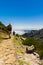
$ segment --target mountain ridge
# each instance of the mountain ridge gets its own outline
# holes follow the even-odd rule
[[[31,30],[31,31],[24,34],[22,35],[25,37],[34,37],[39,38],[43,38],[43,28],[39,30]]]

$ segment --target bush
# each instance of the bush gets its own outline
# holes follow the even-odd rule
[[[32,38],[25,38],[27,39],[23,41],[23,44],[26,45],[30,46],[34,44],[35,42],[36,44],[36,40]]]
[[[23,41],[23,45],[28,45],[29,46],[34,45],[35,47],[35,52],[37,52],[40,56],[40,58],[43,58],[43,44],[33,38],[25,38],[27,39]]]
[[[17,37],[19,37],[19,34],[16,34]]]
[[[40,54],[40,59],[43,59],[43,51],[40,51],[39,56]]]

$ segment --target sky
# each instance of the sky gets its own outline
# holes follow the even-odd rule
[[[39,29],[43,28],[43,0],[0,0],[0,21],[2,21],[5,25],[12,24],[14,30],[15,29]]]

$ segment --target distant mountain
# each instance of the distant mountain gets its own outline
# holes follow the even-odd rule
[[[15,33],[21,35],[22,35],[31,31],[32,30],[26,30],[20,29],[18,30],[19,29],[15,30]]]
[[[39,29],[41,30],[32,30],[29,32],[22,35],[25,37],[32,37],[39,38],[43,38],[43,29]]]
[[[26,33],[30,33],[32,31],[30,30],[22,30]]]

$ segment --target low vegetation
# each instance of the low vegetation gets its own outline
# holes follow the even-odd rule
[[[19,65],[23,65],[24,61],[23,63],[23,60],[19,60]]]
[[[0,20],[0,32],[5,34],[9,35],[9,40],[11,37],[10,35],[12,30],[12,25],[10,24],[7,26],[5,26]],[[0,35],[0,37],[1,37],[1,36]]]
[[[35,52],[37,52],[40,56],[41,60],[43,57],[43,44],[33,38],[25,38],[27,39],[23,41],[23,45],[28,45],[29,46],[34,45],[35,47]]]
[[[29,63],[22,60],[19,60],[19,65],[24,65],[22,64],[31,65]]]
[[[8,35],[2,32],[0,32],[0,39],[8,37]]]
[[[16,35],[18,36],[14,35],[14,41],[13,39],[14,43],[14,47],[16,48],[17,57],[19,65],[26,65],[24,64],[29,65],[31,64],[27,61],[24,61],[25,51],[25,49],[23,47],[22,41],[20,36]]]
[[[0,20],[0,30],[6,31],[7,33],[7,28]]]
[[[15,34],[14,39],[14,44],[16,48],[18,53],[24,54],[25,51],[24,50],[22,47],[23,47],[22,40],[21,41],[20,36],[19,38],[17,34],[17,37]]]

